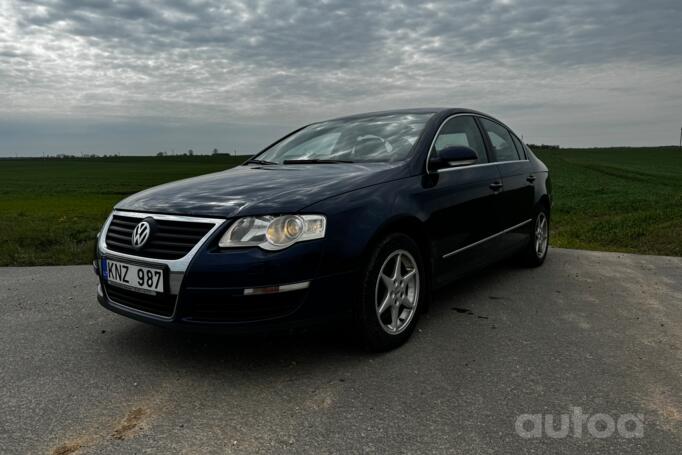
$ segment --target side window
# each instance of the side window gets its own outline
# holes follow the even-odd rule
[[[527,159],[523,144],[521,142],[512,132],[512,139],[513,141],[519,156],[520,156],[520,159]]]
[[[531,149],[529,148],[527,144],[524,143],[523,145],[525,153],[527,159],[529,159],[529,157],[532,153]]]
[[[494,154],[497,161],[512,161],[520,159],[510,133],[502,126],[492,121],[482,118],[481,119],[481,123],[491,142],[494,150]]]
[[[474,150],[478,155],[478,163],[484,163],[488,162],[484,144],[480,131],[474,119],[470,116],[456,116],[447,121],[441,129],[434,143],[432,154],[437,154],[441,150],[447,147],[456,146],[466,146]]]

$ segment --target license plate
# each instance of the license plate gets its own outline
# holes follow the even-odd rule
[[[143,266],[106,259],[103,259],[103,277],[109,284],[131,289],[143,293],[160,293],[164,292],[164,281],[163,270],[156,268]]]

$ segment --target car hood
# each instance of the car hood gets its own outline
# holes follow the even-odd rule
[[[321,200],[357,189],[407,176],[407,169],[400,163],[337,163],[331,164],[255,166],[240,166],[220,172],[173,182],[148,189],[130,196],[117,204],[115,208],[119,210],[225,218],[240,215],[293,213]]]

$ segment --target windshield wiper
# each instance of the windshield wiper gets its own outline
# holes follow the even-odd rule
[[[246,161],[245,164],[250,164],[269,165],[278,165],[279,163],[269,161],[265,160],[255,159],[250,159]]]
[[[289,160],[283,160],[283,164],[324,164],[345,163],[353,163],[353,161],[348,160],[326,159],[291,159]]]

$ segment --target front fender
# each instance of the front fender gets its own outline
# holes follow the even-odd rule
[[[324,213],[327,217],[327,230],[319,273],[323,275],[359,270],[365,253],[378,232],[392,219],[398,216],[403,207],[401,201],[405,188],[413,184],[415,178],[411,177],[360,189],[327,199],[307,207],[301,211],[313,213]]]

